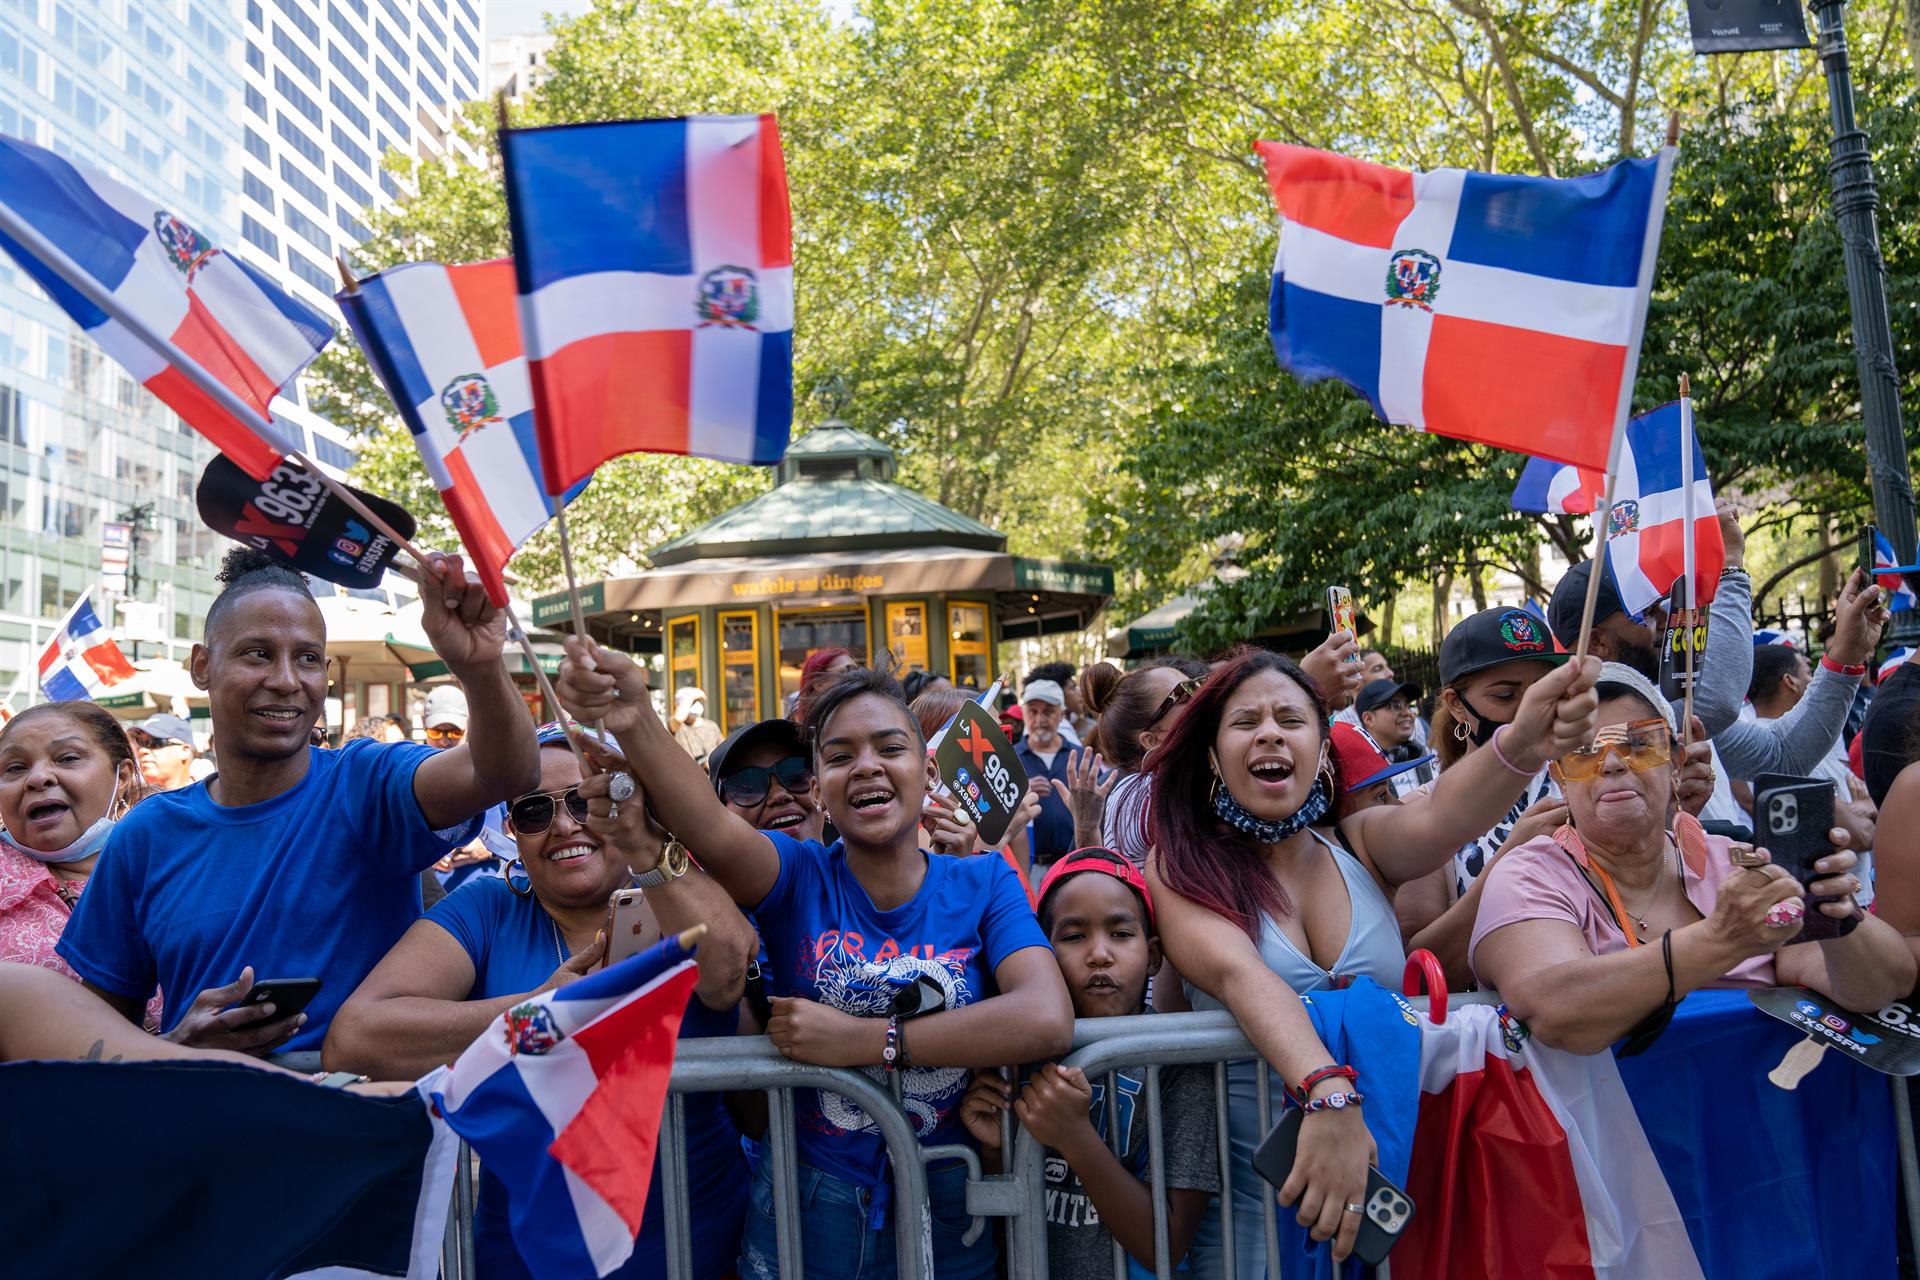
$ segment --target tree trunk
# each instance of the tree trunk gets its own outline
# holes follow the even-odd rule
[[[1476,567],[1468,570],[1470,591],[1475,605],[1476,612],[1488,609],[1485,575],[1484,570]]]
[[[1394,624],[1397,605],[1397,594],[1389,596],[1382,607],[1380,626],[1374,642],[1382,646],[1397,646],[1398,642]]]
[[[1905,34],[1916,85],[1920,87],[1920,0],[1905,0],[1904,8]]]
[[[1822,599],[1837,597],[1840,591],[1840,571],[1836,555],[1828,554],[1821,557],[1817,566],[1817,584]],[[1823,535],[1829,544],[1837,546],[1844,545],[1845,540],[1841,534],[1837,518],[1830,516],[1824,521]]]
[[[1432,613],[1430,643],[1433,650],[1438,651],[1449,628],[1449,604],[1453,579],[1452,571],[1442,570],[1437,572],[1432,585]]]
[[[1529,591],[1537,589],[1550,596],[1550,589],[1544,581],[1539,541],[1529,540],[1527,547],[1526,556],[1523,567],[1530,586]]]

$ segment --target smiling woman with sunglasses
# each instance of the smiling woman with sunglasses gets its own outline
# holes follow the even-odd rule
[[[539,730],[540,787],[509,802],[507,829],[519,853],[506,878],[476,878],[449,895],[408,931],[336,1015],[324,1050],[327,1066],[387,1078],[413,1078],[458,1056],[505,1008],[582,976],[602,964],[609,896],[640,877],[646,893],[640,945],[700,922],[709,928],[697,951],[701,978],[680,1027],[682,1039],[734,1035],[746,969],[757,943],[752,928],[720,888],[664,843],[639,794],[615,807],[609,800],[610,772],[584,779],[559,724]],[[730,1273],[738,1248],[748,1173],[721,1095],[701,1093],[686,1098],[694,1273],[701,1280]],[[509,1235],[503,1186],[484,1169],[474,1223],[481,1280],[516,1280],[528,1273]],[[661,1178],[654,1178],[634,1256],[614,1275],[639,1278],[664,1274]],[[615,747],[576,727],[576,734],[602,769],[623,769]]]
[[[780,831],[799,840],[823,840],[825,816],[820,804],[811,755],[800,726],[787,719],[769,719],[738,729],[710,753],[706,766],[722,803],[757,830]]]
[[[1756,851],[1736,850],[1722,836],[1684,842],[1672,834],[1677,746],[1669,705],[1639,672],[1611,661],[1601,668],[1597,738],[1592,746],[1563,756],[1552,767],[1569,811],[1568,825],[1511,850],[1489,869],[1469,950],[1474,971],[1545,1044],[1577,1052],[1597,1052],[1625,1037],[1630,1050],[1652,1043],[1680,997],[1700,988],[1796,985],[1811,987],[1850,1009],[1878,1009],[1912,989],[1915,960],[1893,928],[1859,909],[1851,896],[1860,886],[1843,829],[1829,832],[1836,850],[1814,864],[1823,878],[1803,887]],[[1811,908],[1836,918],[1863,916],[1854,931],[1838,939],[1799,943],[1809,894],[1842,899]]]

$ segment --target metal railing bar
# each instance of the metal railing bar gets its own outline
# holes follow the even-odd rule
[[[1117,1161],[1121,1159],[1127,1136],[1120,1121],[1121,1112],[1117,1073],[1110,1068],[1103,1076],[1106,1100],[1105,1111],[1108,1144]],[[1114,1280],[1127,1280],[1130,1271],[1127,1254],[1117,1238],[1109,1230]]]
[[[1171,1280],[1172,1272],[1168,1221],[1169,1203],[1165,1177],[1161,1083],[1161,1066],[1150,1064],[1146,1068],[1147,1116],[1150,1202],[1153,1222],[1154,1264],[1158,1280]]]
[[[1237,1241],[1234,1232],[1232,1197],[1232,1161],[1227,1062],[1214,1063],[1214,1082],[1216,1113],[1216,1136],[1219,1164],[1220,1189],[1218,1195],[1220,1232],[1222,1245],[1223,1276],[1237,1277]]]
[[[667,1275],[675,1280],[692,1275],[690,1205],[688,1190],[687,1155],[684,1095],[672,1095],[665,1100],[658,1164],[658,1176],[663,1180],[661,1205],[665,1229],[665,1256]]]
[[[775,1213],[776,1254],[781,1276],[803,1276],[803,1257],[798,1190],[793,1095],[789,1088],[768,1089],[769,1107],[769,1148],[766,1158],[772,1161],[771,1174]]]
[[[1264,1240],[1269,1274],[1278,1273],[1280,1255],[1277,1220],[1278,1204],[1276,1194],[1262,1194]],[[1255,1089],[1257,1108],[1257,1131],[1262,1134],[1270,1133],[1273,1125],[1270,1090],[1271,1074],[1264,1058],[1255,1061],[1256,1080]]]
[[[1914,1122],[1906,1078],[1892,1077],[1888,1080],[1892,1094],[1902,1199],[1908,1225],[1910,1248],[1920,1253],[1920,1155],[1916,1155]]]

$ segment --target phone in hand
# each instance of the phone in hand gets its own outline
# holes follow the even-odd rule
[[[1327,589],[1328,611],[1331,631],[1336,632],[1344,630],[1357,639],[1356,615],[1351,591],[1343,586],[1331,586]],[[1358,663],[1359,659],[1357,649],[1345,660]]]
[[[302,1012],[321,988],[321,980],[314,977],[257,980],[245,998],[236,1003],[235,1008],[252,1008],[271,1003],[276,1007],[271,1021],[278,1022]]]
[[[1870,523],[1862,526],[1858,539],[1858,566],[1866,577],[1867,584],[1872,585],[1875,581],[1875,573],[1877,554],[1877,527]]]
[[[1364,1209],[1354,1246],[1354,1256],[1369,1266],[1378,1266],[1397,1242],[1416,1209],[1412,1200],[1371,1164],[1363,1200]],[[1284,1185],[1294,1163],[1299,1132],[1305,1113],[1289,1106],[1252,1156],[1253,1169],[1277,1190]]]
[[[644,908],[644,890],[630,887],[617,890],[611,895],[605,928],[607,943],[601,968],[610,967],[640,952],[658,938],[657,929],[651,928],[651,918]]]
[[[1754,779],[1754,820],[1757,843],[1768,851],[1772,862],[1805,886],[1822,877],[1814,869],[1813,862],[1835,851],[1827,836],[1834,824],[1835,788],[1831,780],[1764,773]],[[1807,897],[1803,929],[1792,941],[1818,941],[1845,936],[1858,926],[1858,917],[1837,919],[1817,910],[1818,905],[1840,899]]]

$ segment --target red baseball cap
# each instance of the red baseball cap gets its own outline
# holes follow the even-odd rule
[[[1418,767],[1435,758],[1430,754],[1414,760],[1396,763],[1388,760],[1369,736],[1359,728],[1342,721],[1335,721],[1331,727],[1330,744],[1344,783],[1343,791],[1350,792],[1373,785]]]
[[[1099,872],[1120,880],[1140,894],[1147,914],[1146,924],[1150,931],[1155,929],[1154,908],[1150,892],[1142,873],[1122,855],[1113,850],[1101,847],[1091,847],[1073,851],[1059,859],[1047,870],[1036,897],[1036,904],[1043,903],[1050,891],[1068,876],[1082,872]]]

